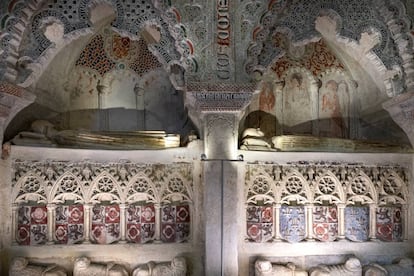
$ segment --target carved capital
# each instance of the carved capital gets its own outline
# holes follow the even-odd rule
[[[195,83],[189,83],[187,86],[187,95],[188,101],[198,112],[235,112],[242,111],[250,102],[253,94],[256,88],[256,84],[231,84]]]

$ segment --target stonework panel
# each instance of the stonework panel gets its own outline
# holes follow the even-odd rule
[[[272,206],[247,206],[247,235],[249,240],[255,242],[266,242],[272,239],[274,234],[273,227],[273,210]]]
[[[345,209],[345,234],[346,238],[352,241],[360,242],[367,241],[369,238],[369,208],[365,206],[355,207],[347,206]]]
[[[18,215],[17,236],[16,238],[19,245],[36,245],[45,244],[47,241],[47,208],[44,206],[21,206],[18,211]]]
[[[84,239],[84,214],[83,205],[62,205],[56,207],[55,226],[55,232],[54,236],[55,240],[55,243],[62,244],[74,244],[80,242]]]
[[[392,242],[397,241],[403,241],[403,235],[402,216],[402,212],[400,207],[379,207],[376,212],[376,236],[379,240],[384,241]]]

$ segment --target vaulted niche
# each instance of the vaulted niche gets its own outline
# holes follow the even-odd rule
[[[379,75],[374,67],[365,60],[356,60],[357,57],[348,55],[349,47],[323,38],[301,45],[294,45],[285,34],[276,32],[272,38],[275,47],[282,49],[284,54],[279,57],[272,63],[264,74],[258,86],[258,92],[253,99],[240,125],[240,148],[247,150],[286,151],[327,151],[350,152],[404,152],[411,151],[411,146],[406,135],[393,121],[387,112],[382,108],[381,104],[389,99],[385,91],[384,81],[378,82]]]
[[[53,58],[36,83],[34,90],[37,95],[36,102],[17,115],[7,130],[5,139],[11,139],[23,130],[45,135],[29,125],[36,119],[49,120],[60,133],[57,138],[54,133],[45,136],[54,136],[52,144],[86,147],[92,142],[96,148],[98,143],[109,141],[110,146],[104,145],[104,148],[138,149],[152,147],[154,142],[158,145],[154,148],[163,147],[157,141],[164,139],[166,147],[170,147],[169,140],[174,140],[174,147],[184,143],[189,133],[195,132],[195,128],[188,116],[184,106],[183,92],[176,90],[171,81],[169,74],[149,50],[146,40],[141,36],[137,41],[119,34],[109,27],[104,27],[97,32],[74,41],[66,46]],[[45,137],[27,134],[31,137],[21,137],[12,141],[16,144],[25,144],[35,145],[37,137],[41,140]],[[77,142],[82,135],[89,140]],[[52,128],[49,124],[40,128]],[[141,146],[135,146],[138,142]],[[70,141],[66,141],[68,136]]]

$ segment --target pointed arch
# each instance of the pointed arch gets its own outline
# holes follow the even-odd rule
[[[30,202],[35,202],[41,204],[46,204],[48,203],[46,191],[43,179],[39,175],[32,171],[29,171],[19,179],[15,185],[12,190],[12,202],[16,204],[20,204]]]
[[[90,187],[89,193],[86,199],[86,203],[98,204],[104,201],[107,201],[111,203],[123,203],[121,195],[122,195],[122,190],[117,180],[112,175],[105,171],[96,176]]]
[[[259,166],[249,177],[246,183],[245,191],[246,195],[246,204],[258,204],[259,201],[263,201],[263,204],[274,204],[276,201],[276,194],[273,177],[266,172],[262,166]]]
[[[291,201],[301,205],[308,203],[310,203],[312,199],[312,195],[311,190],[309,184],[304,176],[300,173],[298,169],[294,168],[289,168],[280,183],[280,193],[278,196],[277,201],[278,203],[290,205]]]
[[[53,203],[63,203],[66,201],[73,201],[76,203],[85,203],[85,191],[81,181],[77,176],[70,172],[66,172],[58,178],[52,187],[49,196],[48,202]]]
[[[357,203],[364,204],[376,204],[378,201],[378,195],[374,185],[372,181],[368,175],[360,168],[356,168],[350,172],[349,180],[346,186],[346,190],[347,198],[346,204],[353,204]]]
[[[158,203],[160,202],[159,197],[158,191],[156,189],[154,184],[150,178],[142,172],[138,172],[137,174],[133,176],[126,186],[124,198],[125,198],[125,203],[131,203],[143,201],[147,202]]]
[[[336,204],[345,203],[346,199],[345,191],[343,189],[342,185],[340,181],[330,170],[326,170],[322,175],[316,177],[315,182],[315,188],[313,198],[313,202],[321,204],[325,201]]]

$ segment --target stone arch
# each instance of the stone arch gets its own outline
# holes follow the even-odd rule
[[[344,203],[346,200],[346,196],[341,183],[339,180],[331,171],[327,170],[321,175],[316,178],[315,182],[315,186],[313,198],[314,203],[322,204],[324,200],[335,204]]]
[[[132,203],[142,201],[156,203],[160,202],[158,193],[156,189],[154,184],[148,176],[141,172],[137,173],[128,183],[126,188],[125,201],[127,203]]]
[[[160,192],[161,197],[160,199],[161,203],[183,202],[187,202],[192,203],[193,201],[192,196],[192,192],[188,182],[184,177],[177,173],[172,173],[174,174],[169,175],[164,184]]]
[[[80,20],[90,20],[93,25],[80,24],[72,26],[64,16],[58,16],[58,11],[50,10],[36,14],[42,6],[44,1],[38,0],[39,1],[32,0],[27,2],[24,8],[15,17],[17,22],[14,26],[10,26],[10,31],[2,36],[8,36],[7,49],[3,49],[7,62],[6,71],[4,75],[5,79],[12,82],[19,82],[16,67],[24,63],[33,72],[26,80],[20,80],[21,86],[28,87],[35,83],[46,67],[61,49],[83,36],[92,34],[111,21],[111,12],[108,13],[108,7],[114,9],[114,14],[117,13],[116,21],[111,25],[114,30],[133,39],[137,39],[137,34],[132,31],[125,22],[123,17],[125,10],[118,0],[109,1],[101,0],[92,1],[88,6],[86,1],[80,1],[79,6]],[[149,24],[159,26],[162,36],[160,43],[149,49],[159,60],[163,64],[165,68],[169,73],[171,62],[181,64],[181,57],[179,52],[187,52],[184,50],[180,50],[173,37],[170,33],[171,29],[169,24],[163,21],[162,16],[157,15],[154,8],[151,3],[149,10],[144,15],[139,18],[141,28]],[[34,58],[25,56],[19,57],[18,49],[20,49],[24,35],[30,27],[31,20],[38,16],[36,22],[34,31],[38,33],[35,37],[41,40],[44,45],[44,50],[40,50],[39,56]],[[46,20],[62,21],[66,32],[59,43],[51,43],[38,28]],[[104,11],[106,16],[99,15]],[[11,24],[13,20],[9,20]]]
[[[22,203],[26,203],[30,201],[38,203],[47,204],[48,202],[43,180],[37,173],[30,171],[20,178],[13,188],[12,193],[12,199],[13,203],[17,204]]]
[[[250,177],[249,181],[246,181],[247,186],[246,193],[246,204],[256,204],[260,201],[263,201],[264,204],[274,204],[276,199],[274,187],[273,179],[270,175],[265,172],[260,172],[251,176]]]
[[[56,180],[49,194],[48,202],[53,203],[63,203],[67,200],[73,201],[76,203],[85,203],[85,192],[82,184],[80,179],[71,172],[66,172]]]
[[[117,180],[110,174],[104,171],[95,178],[90,187],[89,193],[87,196],[86,203],[95,203],[99,204],[103,201],[107,201],[113,203],[123,203],[122,194],[122,190]]]
[[[312,199],[312,195],[311,190],[307,181],[303,175],[296,169],[292,168],[284,175],[280,184],[280,191],[277,200],[278,203],[283,204],[290,205],[290,203],[295,201],[299,205],[303,205],[310,202]]]
[[[378,200],[378,195],[374,185],[370,177],[366,173],[359,169],[355,169],[351,174],[350,178],[346,186],[347,199],[346,204],[353,204],[357,203],[364,204],[377,204]]]

